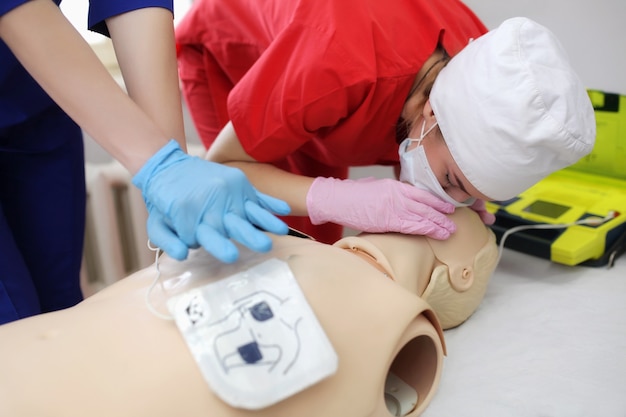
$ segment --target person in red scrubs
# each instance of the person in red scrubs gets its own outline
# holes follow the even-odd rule
[[[350,166],[398,165],[398,143],[407,136],[399,120],[406,100],[418,78],[437,61],[432,73],[442,66],[443,50],[452,57],[470,41],[488,30],[470,9],[458,0],[431,1],[319,0],[272,0],[263,2],[242,0],[198,0],[176,28],[180,75],[185,99],[202,141],[208,149],[225,125],[231,125],[246,153],[259,162],[269,162],[276,167],[300,176],[346,178]],[[314,226],[307,217],[293,217],[287,221],[292,226],[328,244],[341,237],[342,227],[333,223]],[[292,183],[282,180],[264,191],[276,195],[282,194],[279,189]],[[303,208],[291,203],[292,215],[307,215]]]
[[[185,99],[200,136],[208,150],[207,159],[240,167],[261,191],[286,200],[292,209],[288,224],[324,242],[332,242],[341,236],[343,226],[371,232],[391,231],[426,235],[438,239],[447,239],[456,227],[445,215],[461,205],[471,205],[489,224],[494,218],[484,210],[484,201],[493,197],[469,182],[444,146],[435,156],[434,141],[424,141],[430,149],[427,163],[436,188],[443,188],[436,199],[430,192],[393,179],[346,180],[351,166],[384,165],[399,166],[399,144],[408,137],[439,136],[452,120],[441,121],[433,117],[428,96],[438,76],[472,40],[480,38],[489,31],[478,17],[460,0],[388,0],[266,0],[261,2],[245,0],[197,0],[176,29],[179,69]],[[475,61],[473,71],[486,71],[488,65]]]

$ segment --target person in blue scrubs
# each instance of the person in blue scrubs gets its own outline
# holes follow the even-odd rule
[[[239,255],[233,240],[257,251],[269,251],[272,241],[263,231],[287,234],[287,226],[275,216],[287,214],[290,208],[283,202],[257,192],[241,171],[187,155],[176,63],[171,0],[140,0],[90,1],[89,27],[112,38],[128,93],[122,90],[100,62],[89,46],[58,9],[60,0],[5,0],[0,5],[0,324],[37,314],[69,307],[82,300],[79,275],[82,258],[85,214],[84,156],[81,127],[133,174],[133,183],[141,189],[149,212],[147,228],[150,241],[176,259],[185,259],[189,248],[203,247],[222,262],[234,262]]]

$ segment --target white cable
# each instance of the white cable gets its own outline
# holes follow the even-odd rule
[[[161,289],[164,291],[163,285],[161,281],[161,273],[159,265],[160,248],[152,246],[149,240],[147,243],[149,249],[155,252],[155,260],[156,276],[150,286],[146,292],[145,299],[145,303],[149,311],[154,315],[159,318],[166,320],[173,320],[174,318],[170,315],[164,314],[156,310],[156,309],[152,304],[150,298],[152,292],[158,283],[161,285]]]
[[[498,265],[502,256],[505,241],[511,234],[530,229],[556,229],[567,228],[576,225],[585,225],[598,226],[614,218],[615,216],[615,212],[610,210],[604,218],[598,217],[588,217],[575,222],[558,224],[550,224],[520,225],[507,230],[502,236],[499,243],[499,252],[496,266]]]

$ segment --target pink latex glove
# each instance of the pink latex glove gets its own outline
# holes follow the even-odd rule
[[[408,234],[426,235],[432,238],[442,240],[446,239],[456,230],[456,226],[445,214],[454,212],[455,207],[451,204],[443,201],[428,192],[396,180],[368,178],[353,180],[341,180],[333,178],[318,177],[314,181],[306,197],[306,203],[309,216],[313,224],[332,222],[361,231],[378,233],[387,232],[398,232]]]
[[[483,223],[487,225],[491,225],[495,222],[496,218],[494,214],[486,210],[485,201],[481,199],[476,199],[476,201],[469,207],[477,213],[483,222]]]

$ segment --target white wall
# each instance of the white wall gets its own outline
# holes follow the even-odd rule
[[[497,27],[499,23],[509,17],[522,16],[530,18],[551,29],[560,40],[570,56],[572,64],[587,87],[626,95],[626,50],[623,45],[626,38],[626,1],[622,0],[465,0],[466,4],[481,18],[490,29]]]

